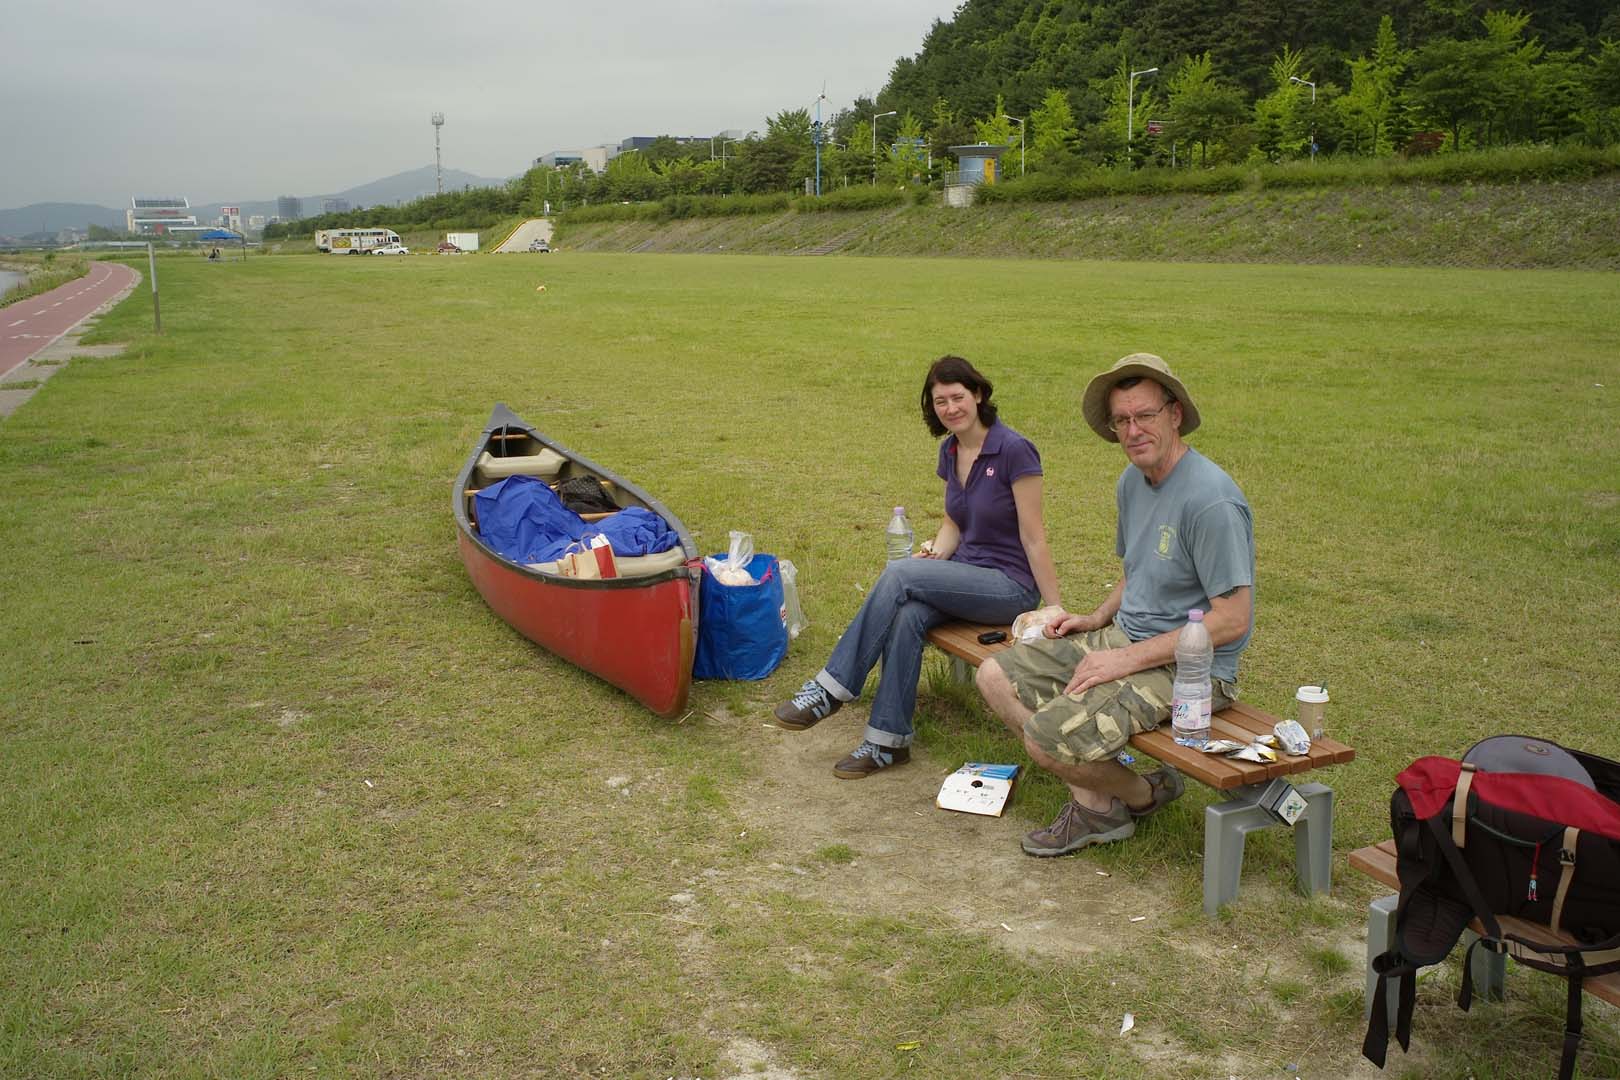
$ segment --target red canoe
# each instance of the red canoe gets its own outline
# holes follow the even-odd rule
[[[498,403],[470,458],[457,477],[452,500],[461,556],[473,583],[490,607],[524,637],[632,695],[655,713],[672,718],[684,710],[690,687],[697,616],[695,597],[701,561],[687,528],[657,500],[631,483],[539,433]],[[475,521],[474,493],[482,488],[511,475],[535,475],[552,482],[588,474],[601,481],[620,506],[641,506],[660,516],[680,537],[680,547],[661,554],[618,560],[618,578],[583,579],[555,574],[555,564],[521,564],[499,554],[482,542]]]

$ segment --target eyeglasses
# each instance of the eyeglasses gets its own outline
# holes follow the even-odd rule
[[[1140,412],[1125,416],[1114,416],[1109,418],[1107,422],[1108,428],[1117,434],[1127,430],[1130,424],[1134,423],[1139,429],[1144,429],[1164,411],[1176,402],[1172,398],[1156,409]]]

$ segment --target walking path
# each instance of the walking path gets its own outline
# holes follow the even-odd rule
[[[552,224],[548,218],[528,219],[515,230],[508,239],[495,249],[496,253],[526,253],[530,242],[537,239],[545,239],[549,244],[552,233]]]
[[[112,355],[122,350],[123,345],[81,346],[77,343],[90,319],[126,297],[141,280],[138,272],[122,263],[95,262],[87,275],[40,295],[0,308],[0,419],[11,414],[56,370],[74,355]]]

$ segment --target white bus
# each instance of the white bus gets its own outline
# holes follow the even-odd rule
[[[381,228],[364,228],[360,229],[331,229],[317,230],[314,235],[316,247],[320,251],[337,254],[367,254],[375,248],[391,244],[401,244],[400,237],[395,231]]]

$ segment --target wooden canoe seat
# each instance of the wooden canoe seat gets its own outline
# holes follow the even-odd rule
[[[632,577],[651,576],[672,570],[684,564],[685,558],[683,550],[678,546],[654,555],[615,557],[618,577]],[[557,574],[557,562],[527,563],[529,569],[549,574]]]
[[[477,460],[477,471],[490,481],[518,475],[532,476],[550,479],[555,477],[561,470],[566,461],[562,455],[546,447],[536,454],[496,458],[486,451]]]

